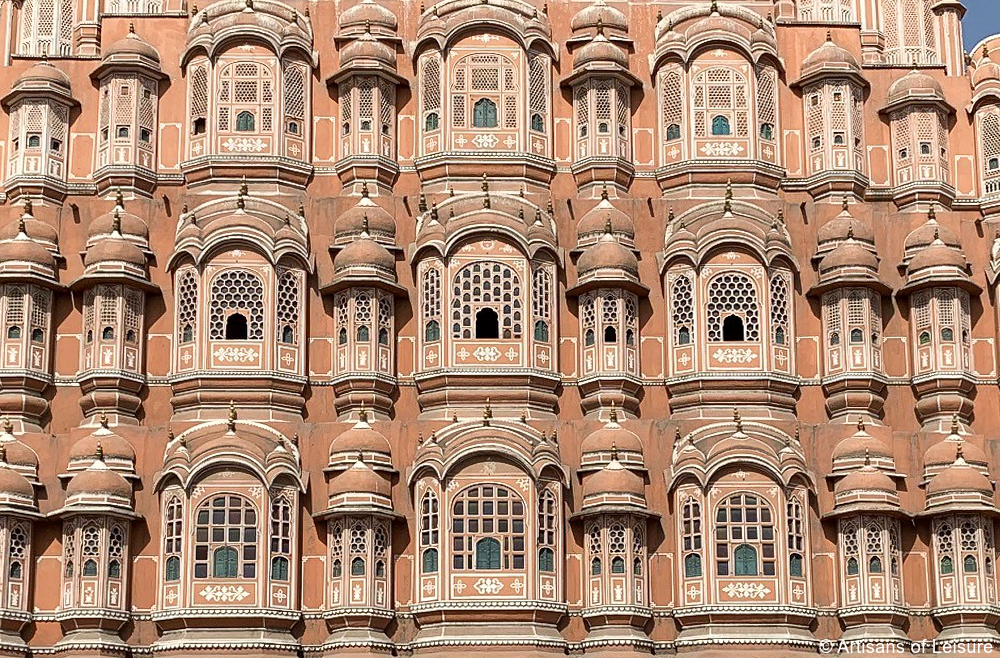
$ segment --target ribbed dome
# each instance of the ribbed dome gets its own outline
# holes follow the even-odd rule
[[[856,241],[850,240],[837,247],[823,258],[819,265],[819,274],[825,274],[846,268],[864,268],[874,271],[878,271],[878,262],[876,256],[869,250]]]
[[[66,488],[67,500],[75,496],[113,496],[130,500],[132,493],[132,487],[119,473],[110,470],[99,453],[97,458],[89,468],[76,474],[70,481]]]
[[[936,214],[932,209],[928,214],[928,218],[926,222],[912,231],[906,238],[904,242],[904,248],[907,253],[929,245],[936,239],[941,240],[946,246],[961,248],[961,242],[957,234],[945,226],[940,225],[936,219]]]
[[[144,268],[146,264],[146,257],[140,249],[132,243],[125,240],[118,233],[118,237],[108,237],[98,240],[88,249],[84,259],[84,265],[89,266],[105,262],[122,262]]]
[[[395,261],[391,253],[367,235],[363,235],[352,242],[334,257],[334,270],[338,271],[354,267],[377,268],[392,272],[395,276]]]
[[[34,218],[26,208],[20,219],[9,222],[0,229],[0,241],[14,239],[21,232],[23,223],[23,231],[30,239],[55,248],[58,242],[58,233],[55,228],[44,222]]]
[[[4,424],[0,433],[0,444],[6,452],[6,461],[9,465],[31,469],[37,471],[39,464],[38,456],[34,451],[25,444],[18,440],[12,433],[13,427],[8,419],[4,419]]]
[[[846,205],[841,213],[818,229],[817,238],[818,244],[822,246],[830,243],[842,241],[852,237],[856,240],[874,245],[874,233],[872,229],[867,223],[853,217]]]
[[[620,243],[612,234],[606,233],[597,243],[585,250],[578,260],[578,271],[580,275],[600,269],[620,269],[635,275],[638,275],[638,262],[634,254]]]
[[[973,86],[977,86],[986,82],[995,81],[1000,83],[1000,65],[991,61],[987,61],[978,65],[975,69],[972,75],[972,82]]]
[[[918,70],[912,70],[889,87],[888,98],[890,104],[909,98],[944,100],[944,94],[941,86],[931,75]]]
[[[585,7],[575,14],[571,21],[571,30],[576,31],[595,29],[600,25],[605,28],[627,31],[627,16],[617,8],[609,6],[602,0],[598,0],[591,5]]]
[[[968,263],[961,251],[944,243],[939,238],[923,249],[913,258],[908,267],[908,273],[912,274],[922,270],[937,267],[953,267],[964,271]]]
[[[642,442],[636,434],[621,427],[615,414],[604,426],[585,437],[581,444],[582,454],[614,452],[620,451],[625,452],[632,452],[642,454],[643,450]]]
[[[577,50],[573,60],[574,67],[580,67],[590,63],[613,63],[625,68],[628,68],[628,57],[624,51],[601,34],[598,34],[595,38]]]
[[[16,239],[0,243],[0,262],[8,261],[17,262],[22,262],[40,265],[54,270],[56,264],[53,256],[43,245],[29,238],[25,235]]]
[[[381,27],[394,32],[397,28],[397,19],[393,12],[384,6],[377,3],[372,0],[362,0],[361,2],[345,10],[340,16],[339,25],[341,29],[352,27],[369,25]]]
[[[605,198],[582,217],[578,225],[578,237],[581,241],[590,236],[599,237],[605,233],[610,222],[611,233],[618,236],[626,236],[629,240],[634,239],[634,224],[628,215],[614,206],[610,201]]]
[[[340,52],[340,63],[343,67],[356,60],[373,60],[395,67],[396,59],[395,52],[388,46],[374,38],[370,33],[366,33],[357,39],[344,46]]]
[[[954,464],[961,450],[964,460],[968,463],[986,467],[990,463],[987,455],[982,449],[963,438],[958,432],[957,426],[953,426],[951,434],[944,440],[934,444],[924,453],[923,460],[924,467],[929,467]],[[954,425],[958,423],[953,420]]]
[[[360,459],[360,454],[358,460],[351,467],[334,477],[329,486],[329,497],[347,494],[373,494],[386,497],[390,497],[391,489],[388,480],[376,472]]]
[[[97,430],[73,444],[70,453],[70,461],[95,460],[100,455],[103,460],[135,462],[136,458],[135,450],[129,442],[119,435],[108,428],[106,420],[102,418],[102,424]]]
[[[126,37],[115,42],[108,47],[102,55],[106,59],[116,56],[140,56],[153,60],[158,64],[161,60],[158,52],[155,48],[132,31],[130,25],[130,30]]]
[[[890,477],[883,472],[872,467],[868,466],[859,470],[852,472],[840,480],[835,487],[835,494],[841,496],[849,492],[879,491],[897,494],[897,489],[895,484]]]
[[[814,50],[803,60],[802,67],[803,75],[817,69],[828,68],[840,69],[847,68],[860,72],[860,67],[856,58],[852,53],[834,43],[828,34],[827,40],[820,46]]]
[[[0,497],[10,497],[34,500],[34,490],[30,482],[19,473],[11,468],[6,462],[0,462]]]
[[[46,60],[43,60],[28,68],[18,79],[14,86],[16,87],[22,84],[32,82],[41,82],[52,83],[64,87],[68,90],[71,88],[70,78],[66,74]]]
[[[636,473],[625,468],[617,459],[613,458],[604,468],[585,477],[582,490],[584,498],[609,494],[629,494],[643,499],[645,489],[643,479]]]
[[[387,239],[394,239],[396,232],[395,222],[388,212],[365,195],[356,205],[343,213],[337,220],[335,224],[335,233],[338,237],[359,234],[367,228],[367,232],[374,238],[383,237]]]
[[[88,242],[99,236],[110,235],[116,227],[117,218],[117,229],[123,236],[135,238],[144,243],[148,244],[149,234],[149,228],[145,221],[136,215],[125,211],[123,198],[120,191],[116,194],[116,203],[111,212],[99,216],[92,221],[88,227]]]
[[[389,442],[383,434],[373,429],[367,420],[367,415],[362,411],[362,416],[353,427],[343,432],[332,441],[330,448],[330,455],[348,453],[356,454],[364,452],[374,452],[386,454],[392,454]]]
[[[981,493],[989,497],[993,497],[993,488],[987,477],[979,470],[969,465],[960,455],[952,466],[947,467],[931,479],[927,486],[927,496],[964,492],[974,492]]]
[[[873,459],[893,459],[892,451],[885,443],[867,433],[863,427],[859,427],[859,431],[839,442],[834,448],[832,456],[834,463],[843,460],[869,457]]]

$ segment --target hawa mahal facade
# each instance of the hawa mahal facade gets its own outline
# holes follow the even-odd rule
[[[997,283],[1000,275],[1000,36],[963,45],[959,0],[719,0],[703,2],[467,0],[217,0],[7,0],[0,2],[0,417],[0,656],[431,656],[489,651],[511,656],[813,655],[822,640],[999,640],[995,477],[1000,467]]]

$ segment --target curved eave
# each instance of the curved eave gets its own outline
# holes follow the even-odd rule
[[[300,493],[305,493],[308,485],[308,472],[303,473],[296,464],[285,461],[278,463],[265,461],[261,463],[258,458],[229,450],[204,452],[185,460],[172,456],[167,458],[164,469],[155,474],[153,482],[153,490],[158,491],[172,478],[176,479],[184,489],[188,490],[207,473],[225,464],[252,474],[262,483],[271,486],[283,475],[289,476],[297,486]]]
[[[14,89],[0,99],[0,107],[6,110],[12,105],[23,99],[37,99],[42,98],[52,100],[64,105],[71,107],[77,107],[81,105],[72,94],[70,90],[61,90],[49,85],[23,85]]]
[[[878,278],[862,276],[854,274],[845,274],[825,277],[806,292],[806,296],[818,296],[836,288],[847,287],[864,287],[875,291],[883,295],[891,295],[893,291],[891,287]]]
[[[452,451],[442,450],[439,444],[433,452],[428,452],[415,458],[407,476],[407,486],[414,486],[420,474],[426,470],[431,471],[438,480],[442,481],[462,462],[478,454],[502,455],[514,462],[528,475],[537,481],[546,469],[553,468],[560,476],[560,483],[565,487],[569,486],[570,477],[568,468],[558,460],[557,454],[527,452],[523,446],[515,445],[509,440],[505,442],[499,440],[494,442],[480,442],[461,446]]]
[[[396,69],[382,62],[372,60],[358,59],[340,68],[325,80],[327,87],[339,85],[346,79],[356,76],[376,76],[390,81],[398,86],[409,87],[408,81],[397,73]]]
[[[45,276],[39,273],[29,272],[0,272],[0,283],[25,283],[38,285],[53,290],[64,290],[65,286],[52,277]]]
[[[815,81],[841,80],[846,78],[857,84],[866,90],[870,88],[870,84],[866,78],[862,75],[861,71],[848,65],[841,67],[836,67],[829,65],[825,65],[805,73],[796,80],[790,83],[789,87],[792,89],[799,89],[806,86]]]
[[[375,275],[370,271],[356,273],[346,273],[337,275],[327,284],[320,287],[320,293],[324,295],[335,293],[348,288],[357,287],[377,288],[387,291],[397,297],[407,298],[407,290],[386,275]]]
[[[37,507],[30,507],[5,503],[0,505],[0,515],[32,520],[40,520],[46,518],[46,515],[38,511]]]
[[[387,519],[394,521],[403,521],[406,517],[402,514],[381,506],[371,505],[340,505],[331,507],[312,514],[313,518],[319,520],[325,520],[341,516],[354,515],[369,515]]]
[[[134,59],[126,60],[105,59],[90,75],[92,80],[97,81],[111,73],[135,73],[153,78],[159,82],[169,80],[169,76],[162,71],[158,62],[142,57],[138,57]]]
[[[983,514],[995,517],[1000,517],[1000,510],[994,505],[988,505],[984,503],[960,502],[951,502],[926,508],[913,516],[922,518],[955,513],[968,513]]]
[[[429,44],[442,52],[460,39],[466,32],[485,29],[489,31],[502,33],[520,45],[525,51],[530,50],[538,41],[542,42],[554,61],[558,62],[560,57],[559,44],[553,41],[550,29],[539,20],[528,15],[521,15],[501,6],[468,2],[466,7],[447,14],[442,18],[437,11],[440,5],[449,4],[447,0],[425,9],[419,20],[417,34],[412,53],[415,61],[424,47]],[[480,5],[506,13],[505,20],[494,17],[487,19],[476,15]],[[522,2],[526,11],[530,9],[537,13],[537,9]]]
[[[571,74],[561,81],[560,86],[570,86],[594,77],[612,77],[624,82],[631,86],[641,86],[641,80],[628,69],[616,63],[601,64],[596,62],[591,62],[579,67],[575,67]]]
[[[898,109],[913,106],[925,106],[930,105],[942,110],[950,116],[956,114],[956,109],[944,99],[936,96],[910,95],[890,102],[878,110],[879,114],[889,114]]]
[[[132,509],[110,504],[82,504],[80,505],[66,505],[49,513],[46,517],[53,518],[69,518],[82,515],[91,516],[109,516],[122,519],[133,520],[138,520],[143,517]]]
[[[245,43],[248,37],[266,45],[279,59],[292,52],[298,52],[315,68],[318,64],[318,53],[312,50],[312,36],[288,35],[278,36],[264,28],[257,28],[241,23],[236,23],[221,28],[213,27],[210,21],[211,32],[201,32],[194,35],[189,34],[188,43],[181,57],[179,64],[182,69],[186,68],[192,59],[199,54],[203,54],[212,60],[216,60],[219,55],[234,45]],[[199,24],[194,31],[201,29]],[[216,17],[215,21],[222,20]]]
[[[622,272],[614,275],[598,275],[582,277],[576,285],[567,289],[565,294],[569,297],[575,297],[595,289],[604,288],[611,288],[628,290],[641,297],[647,296],[649,292],[649,287],[641,283],[637,276]]]
[[[913,515],[903,510],[898,506],[882,503],[870,502],[872,503],[859,502],[838,506],[826,513],[822,514],[820,518],[824,520],[867,513],[874,513],[900,517],[905,518],[912,518]]]
[[[982,291],[981,287],[968,277],[957,277],[950,275],[936,275],[932,274],[927,276],[914,279],[908,279],[904,286],[896,292],[896,297],[901,297],[908,296],[920,290],[932,287],[956,287],[964,290],[973,296],[978,296]]]
[[[645,507],[641,507],[637,505],[623,504],[604,503],[584,507],[569,516],[570,520],[584,519],[589,517],[607,514],[626,514],[634,516],[641,516],[650,519],[659,519],[661,515]]]
[[[980,106],[989,102],[1000,104],[1000,80],[980,84],[977,86],[970,101],[966,106],[966,110],[967,114],[972,115],[978,110]]]
[[[773,59],[777,66],[779,73],[785,70],[784,61],[773,46],[759,42],[754,43],[750,39],[722,30],[711,30],[680,41],[674,41],[667,44],[658,44],[649,58],[650,74],[654,79],[659,69],[671,58],[675,58],[685,65],[690,64],[701,50],[717,47],[722,47],[730,51],[736,50],[756,66],[766,57]]]
[[[315,270],[315,259],[306,246],[295,241],[287,240],[276,242],[262,233],[258,233],[259,241],[244,233],[227,231],[212,234],[207,241],[199,238],[188,238],[177,244],[166,265],[168,271],[180,265],[185,256],[191,259],[196,266],[201,266],[223,247],[243,245],[252,251],[259,254],[273,266],[277,265],[283,258],[290,255],[296,257],[310,274]]]
[[[493,236],[500,234],[510,238],[528,258],[533,258],[539,251],[546,250],[551,254],[557,265],[562,267],[563,263],[562,255],[556,244],[554,237],[550,239],[528,238],[514,228],[498,224],[489,225],[475,224],[469,224],[450,231],[446,230],[443,240],[436,236],[422,240],[418,239],[411,250],[412,254],[411,262],[418,262],[419,256],[424,250],[429,249],[437,253],[440,258],[445,258],[454,254],[457,250],[459,243],[480,233],[489,234]]]
[[[138,277],[124,272],[94,272],[84,274],[67,284],[66,289],[73,291],[77,291],[95,286],[102,283],[118,283],[142,290],[148,293],[160,293],[160,288],[147,279]]]

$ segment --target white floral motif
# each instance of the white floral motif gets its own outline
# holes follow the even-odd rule
[[[257,138],[230,138],[221,144],[226,150],[244,153],[249,153],[254,152],[258,153],[267,149],[267,144],[263,139]]]
[[[480,361],[484,361],[495,362],[502,356],[501,352],[494,346],[486,347],[480,346],[472,354]]]
[[[480,595],[496,595],[503,589],[504,585],[498,578],[479,578],[473,586]]]
[[[530,480],[527,478],[520,478],[517,482],[518,486],[520,487],[522,491],[528,491],[530,484]]]
[[[756,598],[763,599],[772,591],[761,583],[748,583],[740,582],[738,583],[729,583],[722,591],[731,597],[739,599],[750,598]]]
[[[210,586],[205,587],[200,593],[208,602],[220,602],[224,603],[241,602],[251,594],[241,586]]]
[[[257,350],[253,348],[235,347],[220,347],[213,352],[213,356],[218,360],[224,362],[251,362],[256,360],[259,354]]]
[[[719,143],[707,143],[700,148],[703,155],[713,156],[717,157],[722,156],[738,156],[744,151],[744,147],[737,143],[717,142]]]
[[[757,360],[757,356],[755,352],[748,348],[741,349],[735,348],[720,349],[713,353],[713,358],[722,363],[733,364],[744,364],[753,362]]]
[[[490,134],[477,134],[472,140],[473,144],[479,148],[493,148],[500,142],[497,136]]]

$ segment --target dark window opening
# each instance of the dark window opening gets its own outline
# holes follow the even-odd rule
[[[544,124],[543,119],[541,114],[537,113],[532,113],[530,121],[531,130],[538,132],[544,132]]]
[[[184,325],[181,332],[182,338],[182,342],[191,342],[193,339],[193,326],[189,323]]]
[[[61,140],[56,139],[52,139],[50,142],[50,148],[52,151],[57,153],[61,151],[62,144]]]
[[[631,329],[626,330],[625,339],[626,345],[631,346],[635,346],[635,332]]]
[[[439,129],[439,115],[435,112],[430,112],[425,118],[425,131],[431,131]]]
[[[554,572],[554,551],[550,548],[542,548],[539,552],[539,570],[545,572]]]
[[[360,128],[363,131],[370,132],[372,129],[372,121],[369,119],[365,119],[361,121]]]
[[[822,138],[818,136],[817,136],[812,139],[812,148],[815,149],[820,149],[822,146]]]
[[[751,546],[746,544],[742,544],[735,549],[734,553],[735,571],[735,575],[752,576],[756,576],[758,572],[757,561],[757,551]]]
[[[545,342],[549,341],[549,329],[548,325],[545,321],[539,320],[535,322],[534,335],[535,340]]]
[[[722,328],[723,338],[723,342],[741,342],[745,340],[745,329],[743,319],[735,315],[729,315],[724,319]]]
[[[18,326],[10,326],[7,331],[7,339],[19,339],[21,336],[21,328]]]
[[[130,130],[128,126],[118,126],[116,132],[116,137],[120,139],[127,139],[130,135]]]
[[[151,139],[151,131],[143,127],[140,131],[140,140],[144,143],[150,143]]]
[[[299,126],[298,122],[294,121],[289,121],[287,125],[287,132],[296,136],[299,132]]]
[[[702,574],[702,567],[700,555],[694,554],[690,554],[685,557],[684,563],[685,577],[700,577]]]
[[[773,140],[774,136],[774,128],[773,124],[769,123],[762,123],[760,126],[760,135],[762,139],[769,140]]]
[[[109,568],[108,573],[109,578],[121,578],[121,566],[120,562],[116,560],[112,560],[109,564]]]
[[[619,556],[615,556],[612,560],[611,567],[611,574],[621,574],[625,573],[625,563],[623,558]]]
[[[930,333],[926,331],[920,333],[918,340],[920,345],[926,345],[930,344],[931,340]]]
[[[375,577],[385,577],[385,565],[384,561],[380,560],[376,562],[375,569]]]
[[[102,330],[102,340],[113,340],[115,337],[115,332],[113,327],[109,326],[105,326]]]
[[[974,573],[978,572],[978,566],[976,558],[970,555],[964,558],[963,565],[963,569],[965,573]]]
[[[941,328],[941,339],[944,341],[954,341],[954,333],[953,329],[949,328]]]
[[[606,326],[604,329],[604,339],[605,343],[612,343],[617,341],[617,329],[613,326]]]
[[[802,555],[796,554],[792,554],[789,558],[789,575],[793,577],[801,577],[803,574],[803,559]]]
[[[690,335],[690,331],[688,327],[683,327],[678,330],[678,345],[686,345],[691,342]]]
[[[497,539],[488,537],[479,540],[475,545],[476,561],[476,569],[501,569],[501,550],[500,543]]]
[[[438,553],[437,549],[431,548],[424,551],[422,561],[422,573],[435,573],[438,569]]]
[[[436,341],[440,339],[440,324],[435,320],[430,320],[425,327],[425,341]]]
[[[857,575],[859,572],[859,564],[857,558],[852,557],[847,560],[847,575]]]
[[[851,330],[850,339],[852,344],[858,344],[863,342],[863,333],[860,329],[856,328]]]
[[[493,128],[497,127],[497,107],[495,102],[487,98],[483,98],[475,102],[473,109],[473,126],[477,128]]]
[[[216,549],[213,555],[213,563],[212,576],[215,578],[235,578],[239,576],[239,554],[236,548],[232,547],[221,547]]]
[[[343,570],[342,563],[340,559],[334,561],[332,568],[332,575],[335,577],[341,577]]]
[[[713,118],[712,123],[712,135],[717,136],[727,136],[731,134],[730,126],[730,122],[728,118],[720,115]]]
[[[681,129],[679,124],[674,123],[667,126],[666,131],[666,140],[676,140],[681,138]]]
[[[844,133],[840,132],[835,132],[833,141],[834,145],[844,145],[846,140]]]
[[[130,343],[137,343],[137,335],[134,329],[129,329],[126,333],[126,341]]]
[[[347,344],[348,340],[348,336],[347,329],[342,327],[338,333],[338,344],[343,345]]]
[[[351,563],[351,576],[360,576],[365,575],[366,569],[365,560],[360,557],[355,557]]]
[[[785,331],[782,327],[778,327],[775,331],[775,343],[778,345],[785,345],[786,339]]]
[[[610,126],[608,122],[604,121],[598,123],[598,134],[608,134],[610,131]]]
[[[287,344],[294,344],[294,331],[290,325],[285,325],[282,330],[281,338],[281,342]]]
[[[943,575],[951,574],[954,570],[952,558],[946,556],[941,559],[940,564],[940,573]]]
[[[366,342],[370,340],[370,328],[366,325],[359,325],[356,330],[356,340],[360,342]]]
[[[342,128],[343,135],[349,135],[351,131],[350,123],[348,122],[344,122]]]
[[[240,313],[234,313],[226,318],[225,337],[226,340],[247,340],[248,336],[248,322],[246,317]]]
[[[602,566],[600,558],[594,557],[591,562],[591,575],[600,575],[602,572]]]
[[[388,345],[389,341],[389,331],[385,328],[381,328],[378,333],[378,344],[383,345]]]
[[[872,557],[869,562],[869,573],[874,574],[883,573],[883,567],[881,559],[878,557]]]
[[[249,111],[241,111],[236,118],[236,130],[240,132],[251,132],[255,130],[255,117],[253,113]]]
[[[585,345],[590,346],[594,345],[595,341],[595,333],[593,329],[587,329],[585,333]]]
[[[205,118],[198,118],[194,120],[193,127],[193,133],[196,135],[206,134],[206,128],[207,124]]]
[[[499,338],[499,318],[497,312],[491,308],[483,308],[476,313],[475,320],[476,339],[495,339]]]
[[[97,576],[98,572],[98,566],[96,561],[92,559],[87,559],[84,564],[82,575],[85,577],[92,577]]]
[[[390,128],[389,124],[382,124],[381,130],[382,134],[382,135],[387,136],[390,134]]]
[[[167,559],[165,570],[165,580],[170,581],[176,581],[180,579],[180,559],[176,556],[172,556]]]
[[[283,581],[287,581],[288,577],[289,563],[287,558],[278,556],[272,559],[271,570],[271,576],[272,580]]]
[[[931,146],[930,142],[920,142],[920,151],[922,155],[931,155]]]
[[[29,134],[27,138],[27,148],[40,148],[40,135],[36,134]]]
[[[1000,158],[995,157],[989,159],[987,168],[991,171],[995,171],[1000,169]]]

